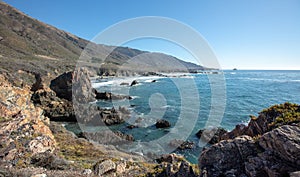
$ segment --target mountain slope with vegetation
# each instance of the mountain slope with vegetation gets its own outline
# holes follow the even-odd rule
[[[22,79],[26,82],[30,83],[34,82],[37,73],[42,76],[49,76],[53,78],[59,74],[74,69],[83,51],[88,44],[88,50],[84,50],[88,57],[83,62],[88,66],[93,66],[91,70],[96,74],[101,74],[105,73],[111,75],[115,75],[120,70],[124,70],[136,72],[135,68],[137,65],[142,68],[141,72],[150,71],[159,71],[163,72],[182,71],[196,70],[204,68],[196,64],[185,62],[174,57],[160,53],[154,53],[123,47],[115,47],[92,43],[86,40],[69,33],[46,24],[30,17],[5,3],[0,2],[0,72],[4,73],[14,80]]]

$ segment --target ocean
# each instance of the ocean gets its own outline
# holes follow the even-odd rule
[[[232,130],[236,124],[248,124],[250,114],[257,116],[260,111],[272,105],[287,102],[300,103],[300,71],[285,71],[241,70],[227,70],[216,74],[173,74],[168,77],[160,77],[156,76],[132,78],[112,78],[100,81],[94,81],[93,86],[100,92],[106,91],[118,94],[123,94],[132,96],[133,100],[105,101],[99,101],[95,103],[101,107],[115,107],[124,106],[131,111],[131,118],[123,124],[109,127],[113,131],[118,130],[124,133],[133,135],[140,148],[136,147],[131,147],[130,151],[134,152],[142,150],[145,151],[145,147],[151,149],[156,149],[151,145],[156,144],[160,145],[174,139],[181,139],[195,142],[196,148],[189,150],[175,150],[175,152],[184,155],[191,163],[196,163],[199,155],[202,149],[201,144],[195,135],[200,129],[212,127],[222,127],[228,130]],[[171,124],[171,128],[157,129],[155,126],[157,119],[167,119]],[[137,119],[143,120],[139,128],[130,129],[126,126],[136,123]],[[130,84],[132,80],[137,80],[139,84],[131,87],[127,85],[120,85],[122,82]],[[101,131],[101,127],[86,127],[91,131]],[[65,127],[74,131],[74,125],[70,124]],[[143,142],[148,143],[147,146],[143,146]]]

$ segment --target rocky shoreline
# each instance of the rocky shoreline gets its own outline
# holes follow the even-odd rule
[[[68,131],[59,123],[60,121],[75,122],[97,125],[111,125],[123,123],[130,114],[125,108],[102,109],[87,103],[95,101],[97,93],[91,86],[87,71],[82,68],[76,71],[65,73],[52,80],[50,86],[43,82],[43,78],[37,78],[33,86],[16,87],[4,75],[0,75],[0,137],[1,141],[0,148],[0,176],[32,176],[36,175],[45,176],[175,176],[258,176],[297,176],[300,164],[300,105],[288,103],[274,106],[262,111],[257,118],[252,115],[248,126],[238,124],[235,129],[229,132],[221,128],[217,128],[209,130],[201,130],[196,134],[199,138],[212,144],[204,149],[200,156],[198,165],[191,164],[181,156],[174,154],[167,154],[157,158],[156,162],[151,161],[146,157],[122,152],[109,144],[134,141],[134,137],[118,132],[106,134],[112,138],[103,137],[107,140],[112,140],[106,144],[97,134],[84,133],[79,137]],[[194,148],[195,143],[175,139],[168,144],[174,146],[181,150]],[[157,128],[169,127],[170,123],[158,119]],[[129,99],[128,96],[122,97],[105,94],[108,100],[114,97],[122,99]],[[80,107],[81,113],[75,116],[76,106],[83,104],[88,106]],[[97,144],[88,141],[87,139],[94,140]],[[87,109],[90,113],[84,113]]]

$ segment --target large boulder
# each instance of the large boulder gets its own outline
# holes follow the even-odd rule
[[[92,87],[91,82],[89,78],[89,73],[87,69],[83,68],[79,68],[73,72],[67,72],[59,76],[53,80],[51,81],[50,88],[55,92],[58,97],[65,99],[69,101],[72,101],[72,96],[74,93],[74,98],[81,103],[85,103],[90,102],[95,100],[94,90]]]

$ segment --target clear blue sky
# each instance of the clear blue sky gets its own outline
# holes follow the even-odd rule
[[[190,26],[198,31],[209,43],[215,52],[223,69],[230,69],[234,68],[245,69],[300,69],[300,0],[225,0],[191,0],[185,2],[181,0],[150,0],[146,1],[136,0],[125,1],[119,0],[109,0],[105,1],[97,0],[76,1],[72,0],[4,0],[4,1],[31,16],[46,23],[50,24],[84,38],[90,40],[101,31],[112,25],[125,19],[143,16],[160,16],[172,18],[180,21]],[[153,40],[144,40],[127,43],[128,46],[145,50],[164,52],[186,60],[192,60],[188,53],[169,43],[163,41]]]

